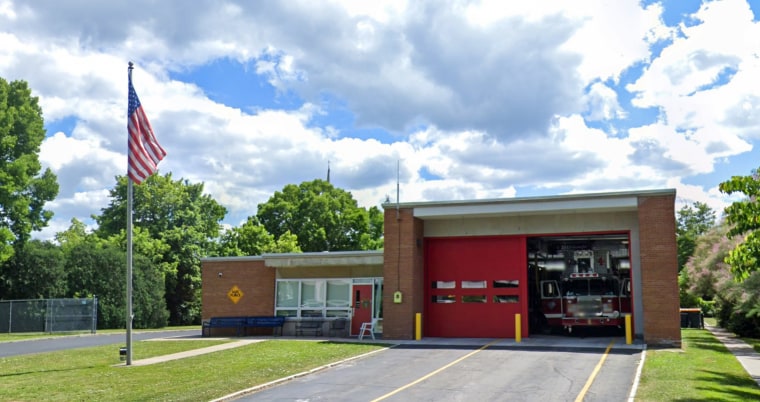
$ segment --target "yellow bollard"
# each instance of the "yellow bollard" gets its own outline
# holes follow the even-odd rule
[[[416,313],[415,316],[415,340],[421,340],[422,335],[420,334],[422,333],[421,329],[421,313]]]
[[[516,314],[515,317],[515,341],[518,343],[522,342],[521,341],[521,314]]]
[[[626,340],[626,344],[632,344],[632,335],[631,320],[631,316],[632,315],[629,314],[625,315],[625,326]]]

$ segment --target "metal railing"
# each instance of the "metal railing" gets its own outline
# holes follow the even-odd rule
[[[89,331],[95,334],[97,326],[97,297],[92,298],[11,300],[0,301],[0,333],[47,332],[45,333],[62,332]]]

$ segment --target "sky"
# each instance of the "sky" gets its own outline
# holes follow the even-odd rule
[[[506,2],[499,0],[467,1],[357,1],[95,0],[0,0],[0,78],[28,82],[42,109],[47,133],[39,154],[42,165],[57,174],[61,192],[47,207],[55,214],[48,227],[33,236],[46,240],[69,227],[73,217],[94,228],[92,217],[109,205],[109,192],[127,169],[127,64],[133,61],[133,84],[158,139],[168,155],[159,165],[159,173],[205,185],[203,190],[228,210],[224,225],[237,226],[286,185],[327,178],[328,165],[332,184],[352,193],[361,207],[380,206],[385,200],[407,202],[505,198],[675,188],[678,208],[702,201],[719,213],[736,198],[720,193],[718,185],[735,175],[747,176],[760,164],[760,0],[690,1],[573,0]]]

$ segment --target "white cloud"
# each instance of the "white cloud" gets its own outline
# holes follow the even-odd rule
[[[679,27],[682,34],[656,58],[635,83],[629,86],[629,90],[637,93],[633,103],[640,107],[658,107],[663,111],[661,122],[634,130],[639,141],[657,144],[663,155],[661,162],[679,163],[684,170],[678,177],[709,173],[715,169],[716,161],[751,151],[753,147],[750,141],[757,138],[760,121],[750,114],[760,104],[755,95],[760,87],[756,78],[760,73],[760,43],[750,38],[760,37],[760,24],[753,20],[753,14],[746,3],[739,1],[706,2],[693,17],[698,23]],[[747,170],[736,174],[749,174]]]
[[[583,56],[577,71],[586,84],[596,79],[618,78],[621,72],[637,62],[649,60],[651,44],[668,38],[672,35],[671,29],[665,26],[661,20],[662,6],[655,2],[643,9],[639,1],[629,0],[611,2],[603,0],[581,0],[569,2],[560,0],[533,2],[508,3],[497,0],[488,0],[475,3],[469,7],[466,14],[471,22],[487,26],[503,22],[507,18],[518,18],[535,22],[544,21],[559,14],[575,23],[576,28],[561,48]]]
[[[638,80],[630,86],[630,90],[637,92],[636,104],[641,107],[649,107],[676,98],[687,97],[705,87],[720,85],[719,74],[727,70],[740,68],[744,60],[752,61],[757,59],[759,48],[758,42],[751,39],[760,36],[760,25],[753,21],[753,14],[746,3],[738,1],[708,2],[693,16],[702,23],[691,26],[681,26],[682,37],[676,38],[673,44],[664,49],[659,57],[655,59]]]
[[[603,0],[524,2],[411,2],[403,1],[363,2],[196,2],[192,8],[180,1],[86,2],[68,4],[50,0],[22,4],[0,0],[0,77],[27,80],[40,101],[46,121],[72,123],[60,132],[51,132],[41,148],[40,159],[58,175],[62,193],[50,206],[57,214],[45,236],[66,228],[72,216],[85,220],[105,206],[116,175],[125,174],[126,62],[136,62],[133,82],[161,143],[169,152],[159,171],[203,184],[206,191],[230,210],[227,224],[238,224],[283,185],[325,177],[329,159],[333,184],[351,191],[363,206],[377,205],[388,196],[395,201],[397,162],[400,166],[401,201],[505,197],[556,192],[605,191],[674,186],[681,196],[718,205],[726,200],[715,193],[716,183],[685,184],[751,149],[760,136],[760,54],[758,25],[746,3],[739,1],[709,2],[695,14],[695,22],[675,28],[665,26],[660,16],[668,3],[645,6],[634,0],[611,3]],[[240,62],[275,86],[275,96],[290,95],[299,103],[281,109],[277,102],[244,99],[245,108],[225,104],[204,93],[204,84],[171,80],[173,72],[185,72],[223,58]],[[640,121],[628,102],[630,94],[617,86],[622,74],[638,74],[637,65],[646,66],[628,90],[635,95],[634,105],[661,110],[658,121]],[[342,123],[334,121],[325,97],[340,101],[349,115]],[[356,131],[342,131],[346,119],[354,118]],[[130,10],[150,7],[150,18]],[[653,58],[652,44],[665,47]],[[372,139],[371,130],[381,130],[386,134]]]
[[[612,88],[600,82],[597,82],[591,85],[586,96],[587,113],[586,118],[592,121],[601,121],[625,118],[627,114],[623,108],[619,105],[617,94]]]

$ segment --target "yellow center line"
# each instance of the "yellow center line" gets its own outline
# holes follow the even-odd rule
[[[593,382],[595,378],[599,372],[611,349],[615,341],[614,340],[610,342],[600,360],[592,372],[584,386],[576,398],[574,402],[582,402],[585,396]]]
[[[436,370],[418,379],[384,395],[372,401],[373,402],[381,401],[423,381],[458,363],[487,348],[500,340],[497,339],[466,355]]]

